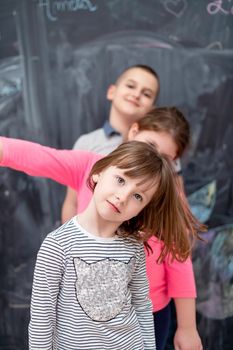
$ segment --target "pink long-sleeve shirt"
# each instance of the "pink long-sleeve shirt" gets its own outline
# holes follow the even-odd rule
[[[78,150],[59,150],[31,142],[27,141],[6,138],[2,137],[1,140],[3,144],[3,157],[0,165],[24,172],[33,176],[46,177],[64,185],[71,187],[77,191],[78,195],[78,213],[82,212],[87,206],[90,200],[92,194],[91,190],[87,187],[86,182],[89,173],[95,162],[104,157],[91,152]],[[187,259],[185,262],[181,263],[175,260],[172,263],[167,257],[163,263],[159,264],[156,261],[162,249],[162,243],[153,237],[148,241],[153,250],[153,253],[147,254],[146,265],[150,289],[150,297],[152,301],[154,312],[160,310],[168,304],[171,298],[196,298],[196,293],[195,282],[191,259]]]

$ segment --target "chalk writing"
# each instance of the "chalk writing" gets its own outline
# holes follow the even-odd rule
[[[90,0],[34,0],[37,1],[39,7],[44,7],[47,18],[52,21],[56,21],[58,18],[58,13],[61,12],[73,12],[77,11],[84,10],[92,12],[96,11],[98,7],[92,3],[94,2]]]
[[[183,14],[187,6],[187,4],[186,0],[165,0],[164,2],[164,6],[166,10],[172,14],[177,17],[181,17]]]
[[[217,41],[215,42],[211,43],[205,48],[209,49],[222,50],[223,50],[223,46],[221,42]]]
[[[226,15],[233,14],[233,6],[229,4],[232,1],[230,0],[225,1],[224,6],[222,0],[214,0],[216,1],[211,1],[207,6],[207,10],[210,15],[214,15],[218,13],[221,13]]]

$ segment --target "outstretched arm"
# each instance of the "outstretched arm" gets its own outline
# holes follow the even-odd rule
[[[101,156],[90,152],[75,150],[59,150],[49,147],[43,146],[39,144],[23,140],[0,137],[0,165],[24,172],[32,176],[38,176],[51,179],[61,184],[77,189],[81,186],[85,174],[89,172],[92,166]]]

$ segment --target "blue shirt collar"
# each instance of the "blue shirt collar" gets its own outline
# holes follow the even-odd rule
[[[103,130],[104,130],[106,136],[109,137],[115,135],[120,135],[120,133],[113,128],[110,124],[108,120],[106,120],[103,126]]]

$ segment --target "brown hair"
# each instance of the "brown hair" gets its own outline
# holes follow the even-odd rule
[[[138,129],[140,131],[147,130],[159,132],[163,131],[169,133],[172,137],[177,146],[178,150],[177,153],[177,157],[181,157],[187,147],[190,143],[190,128],[188,122],[180,110],[175,107],[161,107],[159,108],[155,108],[146,114],[146,116],[137,121]]]
[[[93,174],[97,174],[104,170],[110,166],[116,166],[121,169],[125,169],[125,173],[128,177],[143,179],[144,182],[151,180],[155,184],[157,184],[157,188],[151,200],[143,210],[136,216],[126,222],[123,222],[119,228],[119,235],[127,237],[134,237],[145,242],[153,235],[163,241],[163,248],[159,258],[161,262],[167,254],[171,254],[172,257],[180,261],[184,261],[189,256],[191,249],[190,237],[198,237],[198,231],[203,231],[205,227],[194,218],[185,202],[180,195],[178,189],[178,185],[176,182],[173,167],[168,159],[157,152],[154,147],[143,142],[131,141],[122,144],[115,150],[108,155],[96,162],[91,171],[86,184],[94,191],[95,184],[92,179]]]

